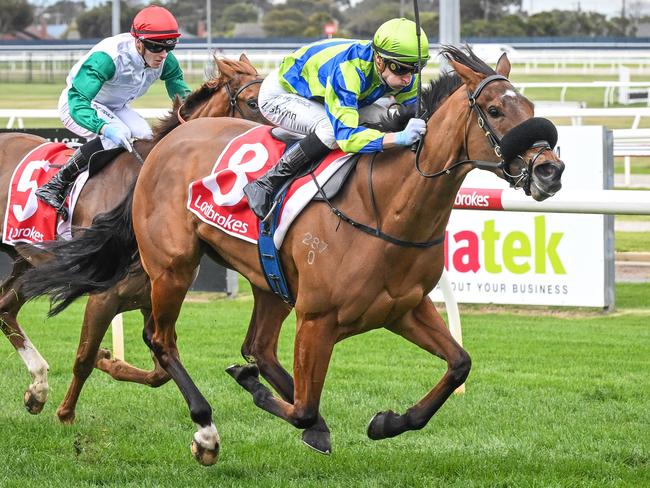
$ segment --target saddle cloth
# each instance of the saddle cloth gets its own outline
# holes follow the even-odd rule
[[[259,236],[258,220],[249,207],[243,189],[246,184],[261,176],[277,162],[286,148],[286,144],[272,137],[270,126],[258,126],[237,137],[228,144],[219,156],[210,175],[191,183],[186,207],[203,221],[220,229],[226,233],[252,243],[257,243]],[[282,204],[278,227],[273,237],[275,246],[278,250],[291,224],[317,193],[318,189],[309,173],[292,183]],[[313,172],[319,185],[323,186],[330,177],[352,158],[338,149],[329,153]]]
[[[74,150],[63,143],[46,142],[29,152],[16,167],[11,179],[4,222],[3,243],[10,245],[14,245],[18,243],[26,243],[34,245],[56,239],[57,235],[66,238],[70,237],[71,218],[66,222],[59,221],[56,210],[38,199],[35,194],[36,190],[52,178],[69,159]],[[87,178],[87,171],[77,179],[73,189],[67,198],[70,216],[77,198]]]

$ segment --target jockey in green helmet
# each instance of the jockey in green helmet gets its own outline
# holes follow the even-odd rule
[[[307,137],[291,147],[268,173],[243,188],[249,204],[254,213],[262,219],[269,213],[275,194],[283,184],[311,163],[320,159],[331,149],[338,148],[348,153],[376,152],[395,146],[410,146],[427,130],[424,120],[412,118],[403,131],[386,133],[364,126],[364,123],[377,122],[388,106],[395,102],[408,105],[416,103],[418,48],[415,22],[401,18],[390,20],[380,26],[372,41],[341,39],[328,39],[307,45],[284,58],[279,69],[269,74],[261,86],[258,98],[261,112],[270,122],[287,130]],[[423,66],[430,56],[427,35],[421,29],[420,40],[421,57]]]

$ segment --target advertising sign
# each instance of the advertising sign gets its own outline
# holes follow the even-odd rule
[[[456,301],[468,303],[481,303],[613,307],[613,217],[600,215],[496,211],[454,210],[451,215],[445,238],[445,265]],[[561,192],[570,192],[577,189],[600,190],[611,187],[613,177],[612,144],[611,133],[598,126],[558,127],[561,158],[566,164]],[[507,188],[507,183],[487,171],[473,170],[464,181],[463,188]],[[489,198],[468,190],[456,197],[477,206],[485,199],[485,206],[489,205]],[[442,294],[437,288],[430,294],[435,301],[443,301]]]

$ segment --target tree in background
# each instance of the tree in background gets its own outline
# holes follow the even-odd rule
[[[79,33],[82,38],[104,38],[112,35],[112,7],[111,2],[88,10],[76,18]],[[140,6],[133,6],[127,5],[124,1],[120,1],[120,32],[129,32],[134,17],[141,8]]]
[[[65,24],[69,23],[87,9],[83,0],[60,0],[55,3],[46,7],[43,11],[42,14],[48,18],[53,22],[57,24]]]
[[[232,22],[224,18],[224,15],[228,9],[228,16],[234,15],[234,11],[241,8],[247,12],[246,18],[250,18],[247,14],[251,12],[250,7],[254,8],[257,16],[257,12],[265,12],[271,8],[271,3],[267,0],[247,0],[246,2],[235,0],[211,0],[212,34],[217,36],[226,34],[231,30],[233,26]],[[193,34],[197,34],[198,23],[206,21],[206,0],[172,0],[165,3],[165,7],[169,9],[176,17],[182,30]]]
[[[0,33],[5,34],[5,33],[10,34],[16,31],[19,31],[27,27],[32,23],[34,16],[34,7],[27,2],[27,0],[0,0]]]
[[[216,32],[222,32],[226,35],[230,34],[236,24],[239,23],[256,22],[259,16],[259,12],[257,8],[251,5],[242,3],[238,3],[229,6],[225,9],[219,19],[215,24]]]
[[[521,16],[515,15],[507,15],[497,19],[487,21],[483,19],[477,19],[465,22],[461,26],[461,37],[525,37],[527,34],[527,23]]]
[[[463,0],[461,3],[461,22],[468,22],[474,20],[482,20],[487,21],[500,18],[509,13],[514,9],[521,11],[522,4],[522,0]]]
[[[263,19],[263,26],[265,31],[269,37],[302,37],[305,27],[308,23],[307,17],[299,10],[295,8],[281,7],[276,7],[268,12]]]

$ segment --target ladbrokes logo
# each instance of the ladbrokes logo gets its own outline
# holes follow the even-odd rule
[[[28,239],[34,242],[43,242],[44,238],[42,233],[32,226],[28,228],[13,228],[10,230],[9,237],[10,240]]]
[[[456,194],[455,201],[455,206],[472,207],[488,207],[490,202],[489,201],[489,196],[484,194],[480,194],[474,190],[472,193],[462,193],[460,192]]]
[[[248,231],[248,224],[230,215],[225,216],[218,213],[212,204],[202,199],[199,194],[194,202],[194,207],[202,212],[205,217],[219,226],[224,229],[239,233],[244,234]]]

